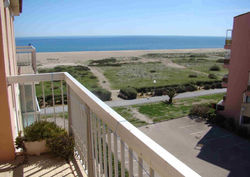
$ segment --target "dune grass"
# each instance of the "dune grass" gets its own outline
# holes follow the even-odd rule
[[[123,88],[129,86],[137,88],[144,87],[164,86],[169,85],[180,84],[184,84],[197,81],[201,81],[210,80],[207,75],[196,73],[192,71],[185,69],[171,67],[167,67],[159,62],[149,62],[147,63],[137,63],[125,64],[121,66],[113,67],[100,67],[104,71],[104,75],[108,78],[111,83],[111,87],[114,89],[118,89]],[[198,76],[195,78],[191,78],[188,76],[192,74],[196,74]],[[156,84],[153,83],[153,79],[157,81]]]

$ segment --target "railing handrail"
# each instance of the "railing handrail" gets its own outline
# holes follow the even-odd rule
[[[41,81],[46,81],[65,80],[69,86],[75,93],[81,99],[88,105],[92,112],[93,112],[104,122],[105,122],[112,131],[121,137],[128,145],[130,147],[146,162],[158,173],[163,176],[184,176],[197,177],[201,175],[199,175],[185,164],[179,160],[166,150],[130,123],[120,115],[102,101],[92,93],[73,77],[69,73],[63,72],[65,73],[55,73],[35,74],[31,74],[16,76],[9,76],[7,80],[9,84],[18,83],[36,82]]]

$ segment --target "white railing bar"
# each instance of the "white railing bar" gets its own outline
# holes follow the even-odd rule
[[[102,144],[101,139],[102,135],[101,131],[102,133],[101,126],[101,122],[99,118],[97,122],[98,130],[98,145],[99,149],[98,147],[99,152],[98,150],[99,154],[99,162],[100,170],[100,174],[103,174],[103,168],[102,153]]]
[[[66,75],[62,72],[57,72],[59,73],[51,73],[35,74],[25,74],[13,76],[8,76],[7,79],[8,84],[18,83],[23,84],[25,84],[35,82],[47,81],[51,81],[52,76],[53,77],[53,81],[57,81],[64,80],[65,76]]]
[[[23,90],[22,95],[24,102],[24,111],[26,114],[27,110],[26,99],[25,89],[25,85],[23,84],[22,84],[22,88]],[[28,125],[28,123],[27,118],[24,114],[24,125],[25,123],[27,127]]]
[[[125,177],[125,150],[124,146],[125,146],[123,141],[120,139],[121,153],[121,177]]]
[[[112,130],[108,129],[108,155],[109,169],[109,176],[113,176],[112,173],[113,175],[112,162],[112,156],[111,141],[111,131]]]
[[[94,117],[94,132],[95,136],[94,134],[95,146],[95,154],[96,168],[96,173],[97,177],[99,177],[99,170],[98,155],[97,140],[98,137],[97,136],[97,126],[96,128],[97,124],[97,120],[95,116]]]
[[[117,143],[117,136],[114,132],[113,134],[114,148],[114,161],[115,173],[115,177],[118,177],[118,158]]]
[[[55,104],[54,91],[54,83],[52,79],[50,80],[52,80],[51,83],[52,97],[52,101],[53,111],[54,123],[56,123],[56,116],[55,113],[56,115],[55,108]]]
[[[46,109],[45,96],[44,84],[43,80],[41,86],[42,84],[42,90],[43,102],[44,114],[47,121],[47,113]]]
[[[60,83],[61,81],[61,96],[62,102],[63,116],[63,120],[64,128],[66,128],[65,123],[65,116],[64,103],[64,93],[63,86],[63,82],[61,79]]]
[[[41,111],[38,101],[37,97],[35,98],[36,102],[37,112],[40,113]]]
[[[105,177],[108,177],[107,162],[107,154],[106,139],[106,127],[104,123],[102,124],[103,128],[103,151],[104,157],[103,155],[104,159],[104,173]]]
[[[150,177],[154,177],[154,171],[150,166]]]
[[[89,176],[95,176],[94,165],[94,154],[92,150],[93,149],[92,146],[92,133],[91,122],[91,118],[90,113],[91,115],[90,109],[85,103],[85,109],[86,117],[87,121],[86,119],[87,129],[86,127],[87,135],[87,159],[88,173]]]
[[[94,140],[95,142],[94,137],[95,139],[94,130],[94,123],[93,112],[90,111],[90,115],[91,127],[91,135],[92,133],[91,139],[92,147],[91,145],[92,150],[93,166],[92,164],[93,168],[93,170],[96,174],[96,166],[95,151],[95,144]]]
[[[128,156],[129,154],[129,176],[132,177],[133,177],[133,151],[129,146]]]
[[[16,48],[19,48],[17,49],[22,48],[32,48],[34,46],[16,46]]]
[[[162,176],[166,175],[173,176],[189,176],[196,177],[200,176],[186,165],[171,154],[150,138],[126,120],[98,98],[69,74],[65,72],[65,79],[67,83],[71,88],[92,110],[94,112],[107,124],[109,128],[115,132],[124,140],[125,140],[129,147],[133,149],[137,154],[140,154],[144,161],[148,164]]]
[[[143,176],[143,161],[141,157],[138,157],[138,176],[141,177]]]
[[[36,83],[32,82],[32,87],[31,88],[32,92],[32,96],[33,102],[32,100],[33,104],[32,103],[33,106],[34,114],[34,118],[37,122],[38,121],[37,112],[36,99],[35,84]]]

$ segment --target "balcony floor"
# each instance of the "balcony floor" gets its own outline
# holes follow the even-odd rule
[[[14,161],[10,163],[0,164],[0,176],[3,177],[24,177],[51,176],[68,176],[79,176],[72,163],[68,163],[64,160],[58,157],[56,157],[50,154],[43,154],[45,155],[37,156],[28,156],[28,162],[22,165],[18,165],[18,167],[13,169],[12,167],[23,162],[23,156],[18,156],[15,161]]]

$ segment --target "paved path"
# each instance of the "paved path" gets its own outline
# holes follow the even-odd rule
[[[167,96],[158,96],[154,97],[146,98],[142,98],[131,100],[124,100],[110,101],[104,102],[111,107],[115,107],[126,106],[142,104],[158,102],[167,100],[170,98]],[[219,89],[203,90],[191,92],[187,92],[179,94],[174,98],[187,98],[199,96],[214,94],[219,93],[225,93],[226,91],[225,87],[224,89]],[[55,108],[55,112],[58,113],[62,112],[63,111],[62,106],[56,106]],[[46,114],[51,114],[54,112],[53,107],[48,107],[50,108],[46,108]],[[41,113],[43,114],[44,113],[44,109],[41,109]],[[67,113],[67,106],[65,106],[65,110]]]
[[[167,96],[157,96],[155,97],[145,98],[141,98],[132,100],[110,101],[104,102],[107,104],[111,107],[127,106],[141,104],[151,103],[163,101],[167,100],[170,98]],[[203,90],[191,92],[187,92],[179,94],[174,98],[186,98],[200,96],[207,95],[211,94],[222,93],[226,92],[226,89],[214,89],[210,90]]]

